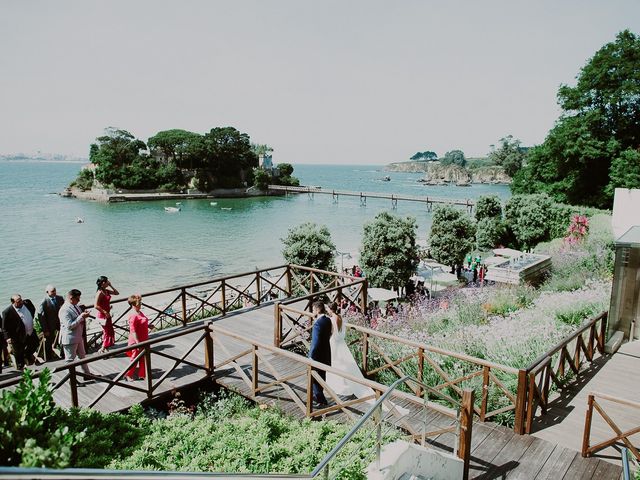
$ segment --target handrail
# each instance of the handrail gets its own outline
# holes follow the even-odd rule
[[[578,329],[568,334],[561,340],[551,348],[542,354],[533,361],[530,364],[526,369],[528,373],[533,370],[539,364],[545,361],[546,357],[551,357],[560,351],[564,347],[599,321],[608,315],[608,311],[604,311],[594,317]]]
[[[281,305],[287,305],[298,303],[305,300],[309,300],[315,297],[321,296],[331,292],[343,290],[345,288],[352,287],[358,285],[367,283],[367,278],[347,277],[346,278],[354,279],[353,282],[344,284],[310,293],[303,296],[294,297],[280,302]]]

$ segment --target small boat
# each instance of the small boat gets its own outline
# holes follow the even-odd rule
[[[176,205],[180,205],[183,203],[180,202],[176,202]]]
[[[180,212],[181,209],[178,207],[164,207],[164,210],[167,212],[172,212],[172,213],[176,212]]]
[[[381,181],[385,181],[386,182],[391,181],[391,177],[390,176],[386,176],[382,178]]]
[[[217,204],[217,202],[210,202],[211,207],[212,206],[216,206]]]
[[[470,187],[471,185],[471,183],[467,181],[468,182],[461,181],[456,183],[456,186],[461,187]]]
[[[80,217],[77,217],[76,219],[76,223],[84,223],[84,219]]]
[[[232,207],[221,207],[221,210],[232,210]]]

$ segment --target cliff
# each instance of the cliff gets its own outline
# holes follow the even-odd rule
[[[424,182],[429,183],[492,183],[511,184],[511,178],[506,174],[501,166],[483,166],[475,168],[465,168],[454,165],[441,165],[440,162],[399,162],[388,165],[385,170],[393,172],[425,173]]]

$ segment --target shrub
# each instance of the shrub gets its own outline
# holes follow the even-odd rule
[[[335,246],[332,241],[329,229],[325,226],[321,226],[314,223],[304,223],[289,230],[286,237],[281,239],[284,245],[283,254],[284,259],[289,263],[325,270],[333,270],[335,266],[334,258]]]
[[[434,259],[443,264],[453,266],[462,265],[466,254],[473,250],[475,238],[476,229],[470,218],[459,210],[449,205],[445,205],[436,209],[433,218],[430,234],[429,242],[431,253]]]
[[[476,236],[477,248],[482,251],[490,250],[504,243],[506,231],[505,223],[500,218],[490,218],[486,217],[479,220],[476,226]]]
[[[496,195],[483,195],[478,198],[475,207],[475,218],[479,221],[485,218],[495,218],[502,219],[502,206],[500,198]]]

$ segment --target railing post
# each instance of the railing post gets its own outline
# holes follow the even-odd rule
[[[291,297],[293,293],[292,288],[292,279],[291,266],[289,263],[286,268],[286,285],[287,297]]]
[[[207,322],[204,326],[206,334],[204,338],[205,344],[205,366],[208,376],[212,376],[214,372],[214,349],[213,340],[212,336],[213,332],[211,328],[211,323]]]
[[[281,344],[282,340],[282,329],[281,306],[281,302],[277,301],[274,304],[274,347],[279,348]]]
[[[71,398],[71,403],[74,408],[79,406],[78,398],[77,383],[77,378],[76,373],[75,366],[71,366],[69,370],[69,378]]]
[[[518,373],[518,384],[516,396],[515,417],[514,430],[516,434],[521,435],[525,433],[524,423],[527,409],[526,399],[527,391],[527,371],[521,368]]]
[[[382,410],[382,404],[378,405],[378,406],[374,415],[374,420],[376,423],[376,467],[379,471],[380,467],[381,446],[382,442],[382,417],[383,419]],[[375,401],[377,402],[380,397],[380,392],[376,389],[375,394],[376,398]]]
[[[366,333],[363,333],[362,356],[362,368],[365,376],[367,375],[368,369],[368,357],[369,345],[368,340],[369,334],[365,332]]]
[[[151,373],[152,373],[151,362],[151,351],[149,345],[145,345],[144,350],[145,367],[147,388],[147,398],[152,398],[153,394],[153,381]]]
[[[256,285],[257,295],[256,304],[258,307],[261,303],[261,295],[262,297],[261,288],[261,280],[260,273],[258,270],[256,273]]]
[[[605,353],[604,347],[606,338],[606,331],[608,319],[608,312],[605,312],[601,320],[600,330],[599,335],[598,349],[602,355]]]
[[[307,379],[306,412],[306,416],[307,418],[311,417],[313,404],[313,393],[312,388],[313,390],[312,375],[312,367],[309,365],[307,365]]]
[[[221,294],[222,312],[222,316],[226,315],[227,311],[226,300],[226,281],[222,279],[221,286]]]
[[[314,276],[312,270],[309,275],[310,279],[310,291],[309,289],[310,294],[313,294],[314,292]]]
[[[424,348],[419,346],[418,351],[418,366],[417,377],[418,381],[424,383],[423,377],[424,363]],[[418,398],[423,396],[423,388],[421,384],[419,384],[417,394]]]
[[[584,429],[583,436],[582,450],[581,451],[582,457],[589,457],[589,448],[590,434],[592,419],[594,397],[591,393],[588,396],[588,404],[586,412]]]
[[[257,349],[256,345],[253,345],[252,366],[252,393],[255,398],[258,387],[258,360]]]
[[[484,365],[483,370],[483,376],[482,393],[481,404],[480,421],[484,422],[486,414],[488,398],[489,389],[490,373],[490,367]]]
[[[474,391],[466,388],[463,392],[460,416],[460,434],[458,448],[458,457],[463,460],[464,464],[463,480],[468,480],[469,476],[469,469],[473,420]]]
[[[367,298],[367,281],[363,279],[360,295],[361,311],[363,315],[367,314],[368,303]]]
[[[182,315],[182,320],[183,326],[187,326],[187,318],[186,297],[186,290],[183,286],[183,288],[181,288],[181,295]]]

